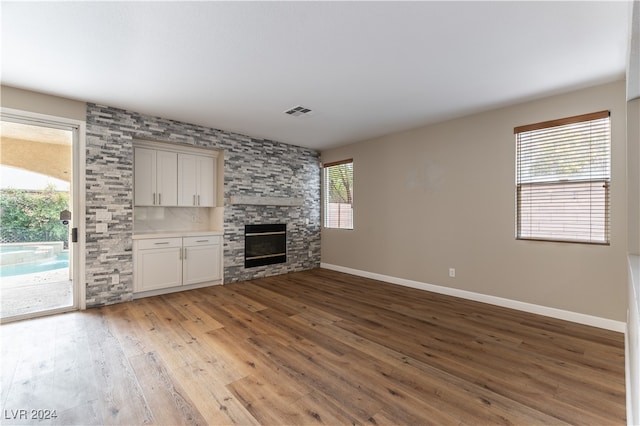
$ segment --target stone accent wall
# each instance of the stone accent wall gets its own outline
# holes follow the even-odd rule
[[[124,110],[88,103],[87,108],[86,222],[86,300],[88,308],[131,300],[133,295],[133,262],[132,247],[133,219],[133,139],[140,139],[187,144],[194,146],[224,150],[224,279],[226,283],[314,268],[320,266],[320,173],[319,152],[304,148],[165,119],[152,117]],[[244,224],[287,223],[288,258],[287,263],[244,269]],[[303,197],[303,206],[287,207],[244,205],[229,205],[230,196]],[[96,233],[96,212],[106,210],[112,214],[107,233]],[[111,284],[111,275],[117,272],[120,276],[119,284]]]

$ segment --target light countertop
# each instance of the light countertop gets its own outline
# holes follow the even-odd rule
[[[150,231],[146,232],[134,233],[132,237],[133,240],[143,239],[158,238],[189,237],[200,236],[224,235],[224,231],[218,230],[211,230],[209,231]]]

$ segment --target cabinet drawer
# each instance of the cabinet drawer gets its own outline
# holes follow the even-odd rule
[[[137,250],[153,249],[175,247],[182,247],[182,238],[159,238],[157,239],[143,239],[137,241]]]
[[[185,247],[190,247],[202,245],[220,245],[220,236],[197,236],[195,237],[187,237],[183,238],[183,243]]]

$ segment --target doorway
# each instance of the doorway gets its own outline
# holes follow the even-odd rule
[[[74,217],[79,210],[77,159],[79,136],[79,126],[71,123],[16,114],[8,114],[3,111],[0,127],[0,321],[4,322],[78,309],[78,248],[74,238],[78,220]]]

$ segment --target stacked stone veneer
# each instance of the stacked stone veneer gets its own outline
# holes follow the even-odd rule
[[[178,143],[224,151],[224,279],[226,283],[314,268],[320,265],[320,174],[319,153],[309,149],[170,120],[142,115],[137,113],[89,103],[87,109],[86,212],[86,300],[88,307],[128,301],[133,297],[133,262],[132,245],[133,223],[133,140],[140,139]],[[287,223],[287,263],[244,269],[244,224]],[[229,204],[230,196],[303,197],[303,206],[285,207]],[[96,233],[96,212],[106,210],[112,214],[107,233]],[[118,272],[120,279],[119,284],[112,284],[111,276]]]

